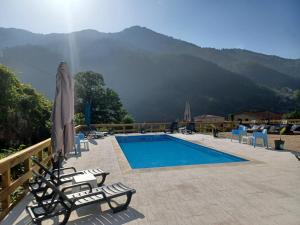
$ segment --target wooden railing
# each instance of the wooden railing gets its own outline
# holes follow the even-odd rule
[[[94,124],[90,125],[100,130],[107,131],[112,131],[115,133],[132,133],[139,132],[143,129],[146,132],[162,132],[166,130],[170,126],[170,122],[166,123],[143,123],[121,124]],[[222,122],[195,122],[195,128],[197,132],[206,133],[211,132],[214,125],[219,130],[223,132],[229,131],[236,127],[239,123],[239,121],[226,121]],[[267,121],[263,120],[259,121],[260,120],[252,121],[243,121],[242,124],[265,124],[268,122],[271,124],[281,124],[285,122],[292,124],[300,124],[300,119],[293,119],[291,120],[275,120]],[[188,123],[184,122],[179,122],[177,127],[183,127]],[[85,129],[84,125],[77,130],[79,131]]]
[[[32,177],[32,170],[35,169],[35,165],[32,164],[30,158],[31,156],[35,156],[45,164],[47,164],[51,158],[52,151],[51,146],[51,140],[50,138],[41,142],[9,156],[5,158],[0,160],[1,187],[0,196],[1,209],[0,214],[1,221],[3,218],[12,208],[26,193],[29,179]],[[24,171],[20,174],[13,176],[12,169],[18,167],[18,166],[24,168]],[[18,198],[13,201],[11,197]],[[17,192],[21,190],[19,189],[23,189],[20,194]]]
[[[45,140],[27,148],[18,152],[8,156],[0,160],[0,176],[1,180],[0,191],[0,220],[2,220],[18,201],[27,193],[28,189],[28,183],[32,176],[32,170],[37,170],[38,168],[34,165],[30,159],[31,156],[36,156],[44,165],[48,164],[51,158],[52,154],[51,139],[49,138]],[[78,126],[74,128],[76,131],[82,127]],[[15,172],[18,171],[18,173]]]
[[[36,156],[45,164],[49,163],[52,153],[51,140],[50,138],[0,160],[0,176],[1,180],[0,191],[0,221],[9,212],[18,200],[15,199],[20,189],[22,189],[22,193],[17,196],[20,199],[26,194],[29,180],[32,176],[32,170],[36,169],[36,166],[31,163],[30,156]],[[131,124],[97,124],[93,125],[98,129],[103,130],[113,130],[114,133],[125,133],[140,132],[142,128],[146,132],[162,132],[169,128],[170,123],[135,123]],[[210,122],[204,123],[196,122],[195,125],[196,131],[203,133],[211,132],[212,124],[220,130],[223,131],[229,131],[238,125],[238,121],[227,121],[223,122]],[[16,167],[20,167],[24,169],[19,175],[12,174]],[[300,123],[300,119],[296,120],[287,120],[288,123]],[[85,126],[81,125],[75,128],[77,132],[85,128]],[[187,125],[183,122],[179,122],[178,127]],[[272,123],[280,123],[283,121],[269,121]],[[265,121],[256,121],[257,124],[261,123],[265,123]],[[246,121],[242,123],[253,123],[250,121]]]
[[[163,132],[170,127],[170,122],[166,123],[143,123],[121,124],[92,124],[91,126],[101,131],[111,131],[114,133],[130,133],[141,132],[139,131],[143,130],[146,132]],[[216,122],[204,123],[196,122],[195,124],[195,128],[197,132],[205,133],[210,132],[212,128],[212,124],[220,130],[223,131],[228,131],[235,127],[238,123],[239,122],[228,121],[224,121],[226,122]],[[186,126],[187,122],[179,122],[177,127],[182,127]],[[86,127],[87,126],[82,126],[77,130],[79,131],[83,131]]]
[[[271,124],[286,124],[284,123],[293,124],[300,124],[300,119],[283,119],[281,120],[269,120],[271,121],[263,120],[247,121],[242,121],[243,124],[266,124],[267,122]]]

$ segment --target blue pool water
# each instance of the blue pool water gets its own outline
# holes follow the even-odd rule
[[[209,148],[199,145],[167,135],[140,135],[138,136],[117,136],[116,138],[130,165],[134,169],[147,168],[164,167],[184,165],[206,164],[221,163],[242,162],[247,160]]]

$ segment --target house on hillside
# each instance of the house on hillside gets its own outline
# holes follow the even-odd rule
[[[233,115],[233,120],[236,121],[240,121],[238,120],[244,121],[261,120],[281,120],[282,118],[282,114],[279,114],[267,111],[262,111],[260,112],[245,112],[237,113]]]
[[[194,121],[196,122],[207,123],[221,123],[225,121],[225,118],[220,116],[212,115],[201,115],[194,117]]]

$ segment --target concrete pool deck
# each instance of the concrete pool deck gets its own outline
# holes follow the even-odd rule
[[[174,134],[174,136],[210,147],[251,160],[250,162],[240,163],[218,164],[176,167],[161,169],[146,169],[138,170],[124,169],[124,161],[118,153],[115,138],[111,136],[90,142],[90,151],[83,151],[81,157],[71,157],[64,166],[74,166],[78,169],[99,168],[110,172],[106,184],[120,181],[129,186],[136,189],[137,193],[133,196],[132,201],[128,210],[115,214],[111,213],[106,204],[88,206],[72,213],[68,224],[107,224],[111,225],[128,224],[174,225],[191,224],[204,224],[215,225],[219,224],[250,225],[259,224],[300,225],[300,163],[292,153],[269,150],[260,147],[254,148],[248,145],[232,142],[228,139],[215,139],[208,135],[196,134],[190,135]],[[25,210],[26,205],[32,198],[29,194],[25,199],[20,202],[1,223],[1,225],[16,224],[30,224],[30,219]]]

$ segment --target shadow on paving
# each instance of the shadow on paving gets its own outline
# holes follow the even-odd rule
[[[118,225],[125,224],[138,219],[143,219],[144,215],[129,206],[127,210],[114,214],[111,210],[107,210],[103,212],[102,212],[98,210],[92,210],[91,211],[92,207],[86,207],[88,208],[84,211],[89,211],[86,214],[79,217],[75,219],[70,218],[69,222],[66,224],[71,225],[85,224],[104,225]],[[20,221],[15,224],[17,225],[25,225],[33,224],[29,216],[28,215]],[[53,220],[48,220],[41,224],[59,224],[59,223],[56,218]],[[74,214],[70,216],[72,217]],[[98,207],[95,208],[99,209]],[[82,211],[84,210],[79,210]]]
[[[145,218],[143,214],[135,209],[129,206],[128,209],[114,214],[111,210],[106,208],[108,204],[105,203],[101,204],[94,204],[83,207],[76,210],[72,212],[71,216],[67,224],[77,225],[81,224],[108,225],[119,225],[128,223],[132,221]],[[22,201],[18,203],[10,213],[0,222],[0,225],[32,225],[33,223],[30,217],[25,208],[28,204],[32,204],[32,195],[28,194]],[[47,220],[42,223],[44,225],[55,225],[62,221],[63,217],[60,217],[59,222],[57,218]]]
[[[91,224],[98,225],[96,224],[103,225],[121,225],[139,219],[143,219],[144,215],[136,210],[130,207],[129,206],[127,210],[119,212],[114,214],[111,210],[107,210],[102,212],[100,211],[100,207],[94,207],[96,206],[92,207],[87,207],[85,210],[84,208],[80,209],[81,213],[80,212],[81,216],[75,219],[70,218],[69,222],[67,223],[68,225]],[[21,220],[14,224],[16,225],[26,225],[33,224],[29,215],[27,215]],[[59,224],[59,223],[56,218],[53,220],[48,220],[41,224]],[[78,215],[78,209],[75,213],[76,214]],[[71,217],[74,216],[74,212],[71,215]],[[84,215],[83,211],[87,211]]]
[[[89,139],[89,143],[93,144],[94,145],[98,145],[97,141],[96,141],[93,139]]]
[[[98,211],[86,216],[82,216],[72,221],[69,221],[68,224],[74,224],[72,225],[82,224],[86,224],[113,225],[118,225],[125,224],[132,221],[139,219],[143,219],[144,215],[136,210],[130,207],[127,208],[129,209],[113,214],[111,210],[107,210],[103,212]]]

